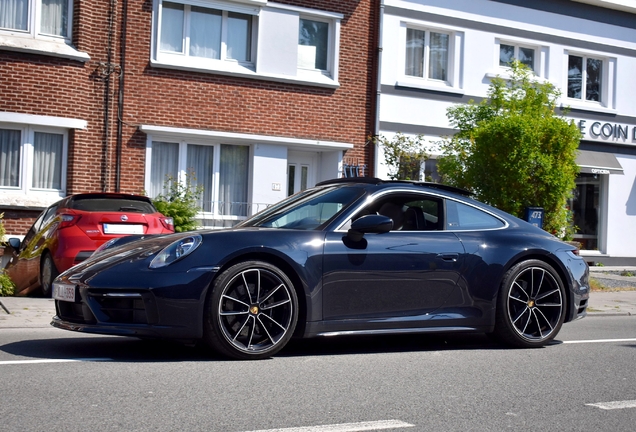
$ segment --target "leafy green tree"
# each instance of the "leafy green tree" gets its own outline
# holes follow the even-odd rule
[[[159,212],[168,217],[173,217],[175,232],[181,232],[195,230],[198,226],[195,218],[201,208],[200,202],[203,191],[203,185],[194,185],[192,174],[187,174],[184,182],[180,182],[172,176],[167,176],[163,189],[166,193],[160,195],[153,199],[153,203]]]
[[[567,201],[575,186],[575,178],[579,169],[575,161],[581,134],[575,123],[556,113],[556,102],[561,93],[550,83],[537,81],[530,70],[515,60],[511,65],[511,78],[506,80],[498,77],[492,80],[487,98],[478,104],[471,100],[468,104],[448,108],[447,115],[451,124],[458,131],[453,137],[447,137],[440,143],[443,155],[438,161],[438,169],[444,182],[473,192],[478,199],[521,218],[527,206],[542,206],[545,211],[543,229],[565,239],[570,239],[573,231],[571,224],[571,214],[567,208]]]
[[[383,149],[385,161],[389,170],[388,174],[390,179],[395,180],[415,180],[419,182],[422,164],[429,158],[424,149],[423,137],[419,135],[415,137],[410,137],[398,132],[392,139],[381,136],[375,138],[375,142]]]

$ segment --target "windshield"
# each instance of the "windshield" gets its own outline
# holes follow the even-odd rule
[[[243,227],[248,226],[308,230],[314,229],[331,220],[334,216],[347,207],[363,194],[363,189],[358,187],[343,187],[329,187],[314,189],[309,189],[298,193],[252,217],[239,225]]]

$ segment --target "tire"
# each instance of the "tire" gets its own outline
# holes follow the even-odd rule
[[[514,346],[528,348],[545,346],[557,335],[565,319],[566,305],[566,298],[564,286],[556,271],[548,264],[539,260],[528,260],[519,263],[512,267],[504,276],[498,297],[496,320],[494,335],[500,341]]]
[[[44,297],[50,298],[52,294],[52,284],[55,279],[59,274],[59,272],[56,267],[49,253],[45,253],[43,257],[40,272],[41,292]]]
[[[268,263],[260,261],[245,261],[229,268],[219,275],[206,302],[204,318],[204,339],[206,344],[221,354],[231,358],[245,360],[267,358],[275,354],[285,346],[293,334],[298,317],[298,303],[294,286],[288,277],[278,268]]]

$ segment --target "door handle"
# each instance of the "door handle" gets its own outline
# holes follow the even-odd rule
[[[437,255],[440,258],[444,261],[449,262],[457,262],[459,257],[459,254],[457,253],[441,253]]]

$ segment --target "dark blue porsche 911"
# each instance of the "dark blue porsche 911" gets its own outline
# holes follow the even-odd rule
[[[510,345],[524,347],[542,347],[555,337],[564,323],[585,316],[589,296],[588,267],[575,248],[538,228],[501,211],[471,199],[460,190],[438,184],[387,181],[363,178],[327,181],[295,195],[246,220],[233,229],[186,232],[136,240],[104,250],[59,276],[53,285],[57,313],[51,325],[63,329],[102,334],[173,339],[192,342],[201,340],[223,355],[239,359],[259,359],[274,355],[292,338],[334,335],[441,332],[485,332]]]

